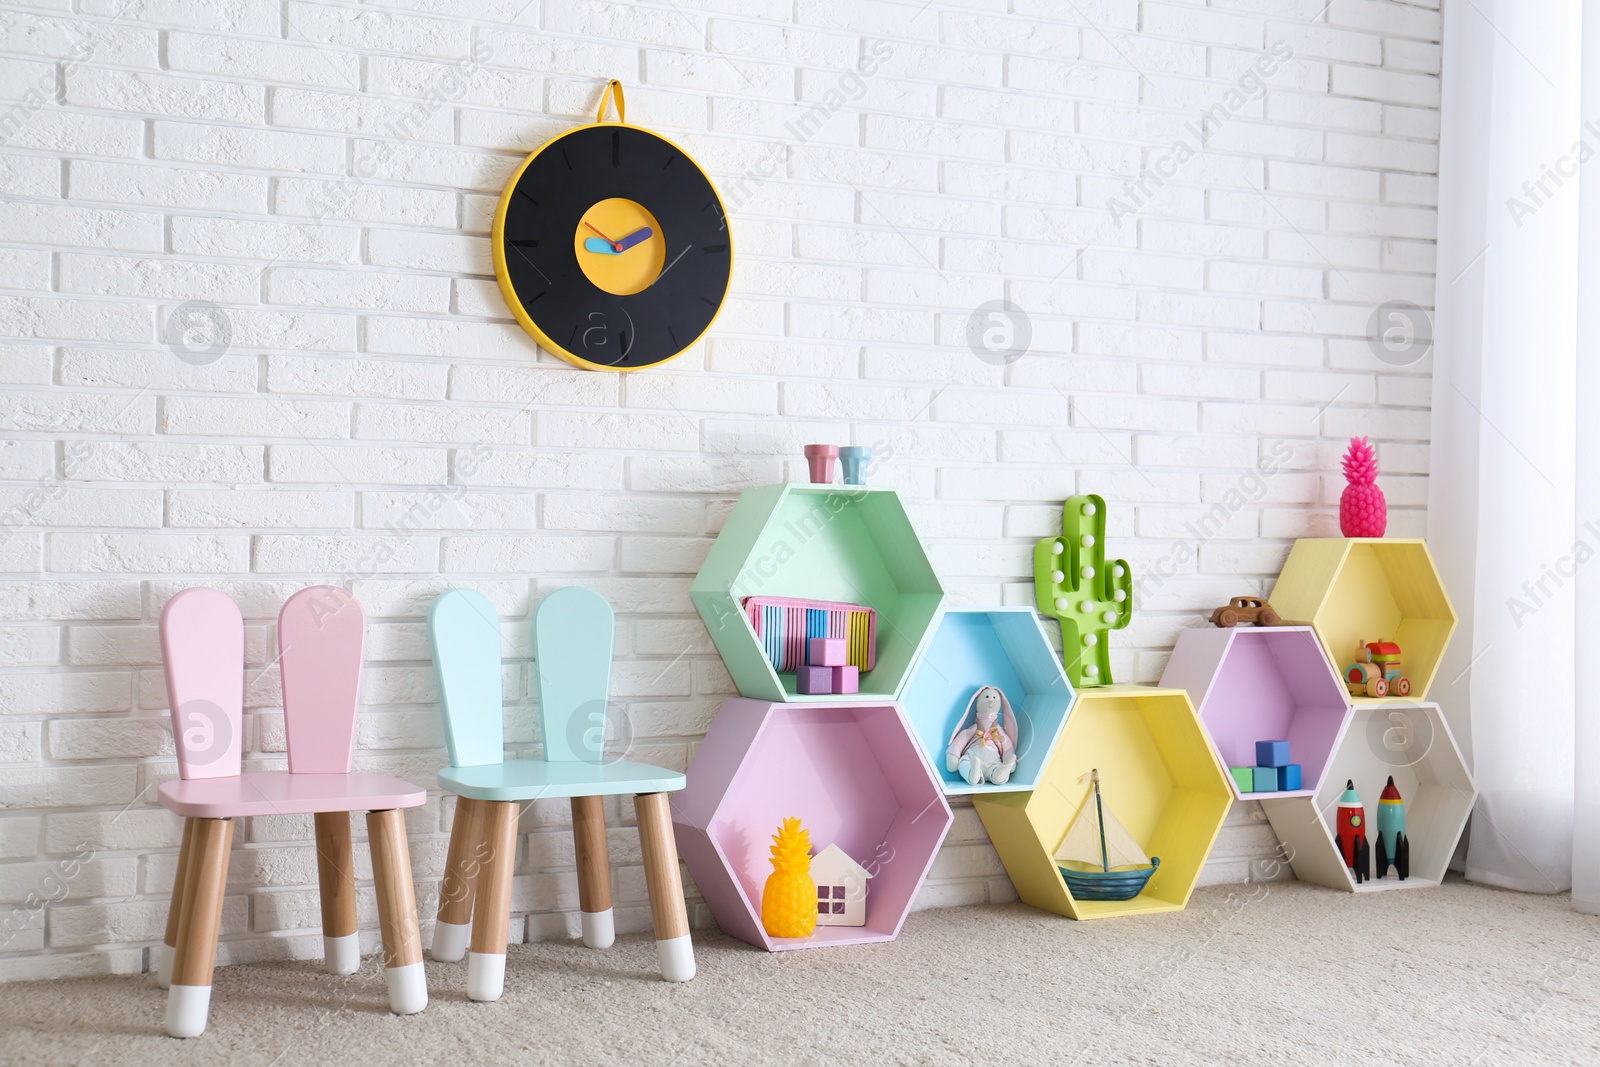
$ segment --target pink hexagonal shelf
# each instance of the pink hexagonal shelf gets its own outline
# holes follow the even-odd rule
[[[1301,765],[1303,788],[1297,791],[1243,792],[1230,775],[1234,795],[1242,799],[1315,795],[1327,771],[1331,755],[1351,707],[1347,694],[1316,633],[1310,626],[1285,627],[1192,628],[1182,631],[1159,684],[1187,690],[1213,747],[1224,767],[1247,767],[1256,764],[1255,745],[1260,740],[1289,740],[1292,761]]]
[[[811,704],[731,698],[724,702],[689,768],[687,788],[672,797],[679,850],[723,931],[769,951],[894,940],[953,820],[940,783],[931,775],[899,705],[889,702]],[[818,926],[815,935],[801,939],[770,938],[760,922],[762,890],[772,869],[767,855],[770,840],[783,818],[799,816],[817,854],[833,843],[869,872],[865,926]]]

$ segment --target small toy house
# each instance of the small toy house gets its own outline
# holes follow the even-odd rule
[[[835,844],[831,844],[811,860],[811,876],[816,885],[818,900],[818,925],[831,926],[864,926],[866,921],[867,880],[873,876]]]

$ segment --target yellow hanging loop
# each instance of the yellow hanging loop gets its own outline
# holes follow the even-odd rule
[[[596,122],[606,122],[605,115],[608,103],[614,103],[618,123],[625,123],[625,103],[622,83],[618,80],[612,79],[608,81],[600,102]]]

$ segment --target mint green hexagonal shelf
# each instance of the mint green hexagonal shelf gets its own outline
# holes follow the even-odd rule
[[[692,585],[691,596],[741,694],[763,700],[856,703],[896,699],[928,637],[944,597],[944,590],[895,490],[883,487],[810,485],[797,483],[754,487],[742,493]],[[878,612],[875,668],[860,674],[859,693],[844,695],[803,695],[797,691],[795,673],[779,673],[772,665],[742,607],[745,598],[760,595],[850,602],[870,606]]]

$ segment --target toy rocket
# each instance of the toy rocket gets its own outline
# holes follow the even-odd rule
[[[1401,796],[1391,775],[1381,795],[1376,815],[1378,835],[1376,865],[1376,877],[1384,878],[1389,868],[1392,864],[1400,880],[1406,880],[1409,874],[1409,841],[1406,834],[1406,814]]]
[[[1363,804],[1353,785],[1353,780],[1347,780],[1346,789],[1339,799],[1337,807],[1336,835],[1341,855],[1345,864],[1352,872],[1355,881],[1359,884],[1370,879],[1370,851],[1366,835],[1366,822]]]

